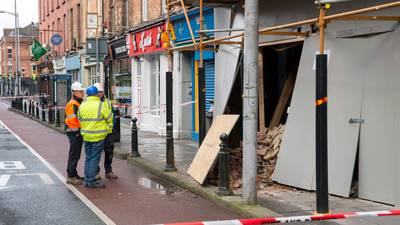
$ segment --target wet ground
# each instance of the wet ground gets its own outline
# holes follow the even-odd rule
[[[21,191],[6,195],[0,192],[0,224],[25,224],[16,220],[47,219],[48,223],[46,221],[38,224],[63,224],[62,220],[55,222],[64,215],[69,224],[102,224],[104,219],[109,224],[155,224],[176,222],[222,220],[240,218],[240,216],[231,211],[157,178],[142,170],[130,165],[124,160],[114,159],[113,170],[120,178],[116,180],[106,180],[106,189],[89,189],[82,186],[75,186],[76,193],[72,193],[67,187],[38,160],[27,150],[17,150],[23,145],[16,143],[8,143],[3,151],[19,151],[18,159],[7,159],[7,161],[22,161],[25,167],[37,169],[28,173],[46,173],[55,184],[53,186],[44,184],[40,176],[10,178],[9,185],[17,183]],[[0,103],[0,121],[2,121],[25,142],[50,164],[60,176],[65,177],[66,163],[68,151],[68,141],[67,137],[25,117],[8,111],[4,105]],[[11,136],[0,133],[1,142],[13,140]],[[84,155],[83,153],[78,168],[79,175],[83,175],[83,163]],[[85,205],[80,197],[86,198],[91,206],[89,211],[85,211]],[[80,217],[80,213],[90,217],[96,215],[87,222],[86,218]],[[68,201],[75,201],[74,207],[68,207]],[[38,191],[38,195],[33,195],[32,189]],[[16,198],[21,195],[20,201],[16,201]],[[24,163],[28,158],[31,163]],[[2,160],[4,154],[0,154]],[[20,193],[30,193],[25,195]]]
[[[89,224],[104,224],[96,214],[90,209],[68,189],[60,179],[53,173],[24,145],[8,130],[0,123],[0,153],[1,157],[0,166],[0,224],[16,224],[20,225],[47,224]],[[61,208],[63,213],[59,212]]]

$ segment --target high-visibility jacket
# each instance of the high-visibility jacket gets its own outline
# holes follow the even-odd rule
[[[112,117],[113,119],[111,124],[108,124],[109,128],[108,126],[108,134],[111,134],[113,132],[114,118],[113,107],[111,102],[108,98],[104,97],[103,102],[100,98],[100,101],[102,101],[104,105],[103,106],[103,107],[107,107],[113,114]]]
[[[81,126],[80,132],[83,137],[84,141],[89,142],[95,142],[99,141],[104,140],[107,135],[109,130],[109,126],[112,125],[112,113],[108,107],[104,107],[104,102],[100,101],[99,97],[95,96],[89,96],[86,101],[82,103],[78,111],[78,118],[80,122]]]
[[[80,123],[77,117],[77,113],[80,106],[80,103],[75,99],[71,99],[66,106],[65,111],[65,118],[66,132],[74,132],[79,131],[80,127]]]

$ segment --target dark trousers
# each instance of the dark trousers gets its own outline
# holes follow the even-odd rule
[[[67,173],[69,178],[73,178],[77,176],[78,174],[76,168],[81,155],[81,151],[83,143],[83,137],[78,133],[80,132],[72,132],[67,134],[69,141],[70,146],[68,158],[67,167]]]
[[[106,138],[105,137],[104,150],[105,154],[104,161],[104,165],[105,173],[113,172],[112,171],[112,163],[113,157],[114,143],[112,134],[108,134]],[[100,171],[100,167],[99,165],[97,172],[98,174]]]

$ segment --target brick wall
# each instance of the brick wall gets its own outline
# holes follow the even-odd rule
[[[0,55],[1,53],[0,62],[1,70],[3,75],[9,74],[8,66],[8,62],[7,49],[12,49],[12,71],[13,77],[16,71],[15,45],[14,37],[3,37],[0,43]],[[32,37],[20,37],[20,61],[21,75],[27,77],[31,77],[32,74],[31,65],[35,63],[31,60],[30,46],[32,45]]]
[[[162,5],[161,0],[147,0],[148,2],[148,17],[149,21],[157,19],[161,17],[162,9]]]
[[[63,25],[63,18],[65,13],[66,7],[66,0],[38,0],[39,12],[39,30],[40,28],[39,37],[39,41],[43,44],[50,43],[50,39],[53,34],[57,33],[61,35],[64,40],[61,45],[53,47],[53,50],[59,55],[63,55],[66,47],[66,36],[68,32]],[[46,31],[49,29],[53,30],[57,31]]]

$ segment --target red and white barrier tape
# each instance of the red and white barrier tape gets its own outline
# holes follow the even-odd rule
[[[351,218],[370,217],[396,216],[400,215],[400,210],[389,210],[385,211],[381,211],[359,212],[354,212],[334,214],[315,215],[303,216],[281,217],[263,218],[253,219],[231,220],[212,221],[194,222],[174,223],[162,224],[165,225],[251,225],[274,224],[279,224],[299,222],[321,221],[324,220],[334,220]]]
[[[32,95],[34,96],[30,95],[32,96],[0,96],[0,99],[22,99],[20,98],[25,99],[39,98],[44,97],[50,97],[47,95]]]
[[[127,108],[135,110],[138,110],[134,113],[137,114],[143,114],[160,111],[164,112],[166,109],[166,105],[164,104],[160,105],[146,106],[138,106],[134,107],[122,104],[113,104],[114,107],[117,107],[121,109]],[[44,109],[41,109],[47,111],[50,109],[52,110],[59,109],[65,109],[66,106],[49,106]],[[190,105],[195,103],[197,101],[189,101],[191,102],[187,102],[175,105],[173,107]],[[40,97],[42,96],[18,96],[21,98],[25,98]],[[14,99],[17,97],[8,97]],[[35,106],[37,102],[34,102]]]

